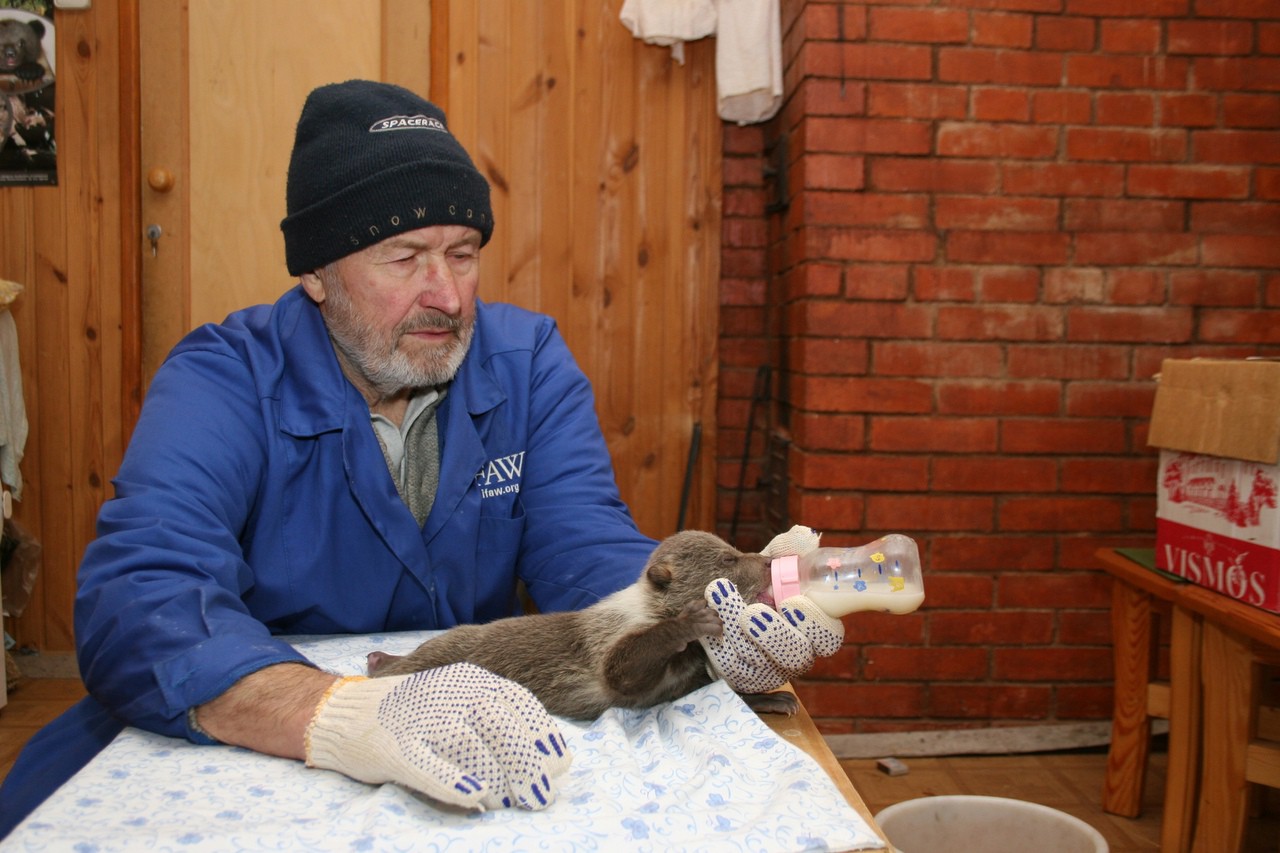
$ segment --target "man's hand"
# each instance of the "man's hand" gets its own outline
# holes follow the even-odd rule
[[[719,579],[708,586],[705,593],[707,604],[719,614],[724,624],[724,635],[701,640],[715,671],[738,693],[758,693],[776,689],[811,668],[816,658],[830,656],[841,648],[844,632],[842,622],[827,616],[805,596],[796,596],[785,600],[780,607],[781,615],[761,602],[746,606],[735,585],[726,579]]]
[[[724,635],[701,640],[714,670],[738,693],[758,693],[776,689],[811,668],[816,658],[833,655],[843,644],[844,628],[841,622],[828,616],[805,596],[790,597],[779,604],[780,613],[761,603],[746,605],[734,585],[725,578],[708,584],[705,593],[707,604],[718,613],[724,625]],[[818,546],[818,533],[798,525],[771,541],[761,553],[771,558],[804,553]]]
[[[555,798],[554,778],[568,769],[572,759],[560,730],[546,710],[526,688],[471,664],[461,663],[409,675],[374,679],[355,677],[340,680],[321,700],[305,736],[307,765],[336,771],[368,783],[396,782],[441,801],[462,807],[479,809],[518,806],[535,810],[547,807]]]

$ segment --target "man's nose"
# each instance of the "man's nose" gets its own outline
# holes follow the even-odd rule
[[[461,305],[460,289],[453,271],[444,259],[431,257],[425,264],[420,282],[421,288],[418,297],[418,304],[424,308],[433,308],[454,317],[459,312]]]

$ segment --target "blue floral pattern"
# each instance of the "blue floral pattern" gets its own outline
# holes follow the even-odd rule
[[[337,774],[231,747],[200,746],[129,728],[26,820],[7,839],[6,850],[134,851],[138,850],[573,851],[822,851],[884,848],[880,840],[812,759],[771,732],[722,681],[673,702],[643,711],[612,709],[590,724],[560,720],[575,762],[559,783],[557,802],[542,812],[507,809],[474,813],[445,808],[395,785],[368,786]],[[429,631],[352,637],[297,637],[291,642],[313,661],[338,674],[363,673],[365,655],[374,648],[402,654],[418,645]]]

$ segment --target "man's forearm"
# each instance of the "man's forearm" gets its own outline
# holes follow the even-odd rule
[[[204,732],[221,742],[247,748],[262,753],[286,758],[305,759],[305,732],[317,706],[326,691],[339,677],[302,664],[286,663],[270,666],[245,676],[220,696],[196,708],[196,723]]]

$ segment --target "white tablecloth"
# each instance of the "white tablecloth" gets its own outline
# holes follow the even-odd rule
[[[869,849],[883,846],[858,813],[849,806],[822,769],[807,755],[779,738],[721,681],[678,700],[646,711],[611,710],[592,723],[560,722],[575,759],[552,806],[539,812],[508,809],[479,813],[449,811],[396,785],[369,786],[326,771],[232,747],[203,747],[129,728],[16,829],[2,846],[8,850],[161,850],[206,851],[248,850],[579,851],[776,851]],[[354,637],[294,638],[293,643],[314,662],[341,674],[363,673],[365,653],[377,648],[401,654],[419,644],[427,632]]]

